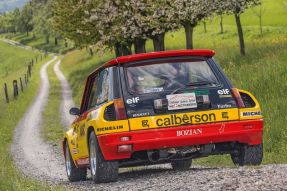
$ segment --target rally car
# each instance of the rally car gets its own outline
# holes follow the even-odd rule
[[[190,168],[193,159],[220,154],[230,154],[235,165],[258,165],[262,162],[263,154],[262,148],[263,126],[263,119],[258,101],[251,93],[235,88],[224,74],[222,70],[213,58],[215,52],[211,50],[179,50],[175,51],[157,52],[120,57],[107,62],[88,76],[80,108],[72,108],[69,112],[77,117],[65,135],[63,145],[67,175],[70,181],[76,181],[85,180],[87,175],[87,169],[90,169],[92,178],[95,183],[117,181],[119,167],[128,167],[142,165],[148,165],[164,163],[171,163],[172,168],[176,170],[186,170]]]

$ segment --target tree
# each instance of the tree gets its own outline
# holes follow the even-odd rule
[[[32,31],[33,27],[33,21],[32,23],[33,14],[33,10],[31,5],[30,4],[26,4],[22,10],[21,10],[20,14],[19,21],[18,25],[20,33],[21,32],[25,32],[27,35],[28,36],[30,31]]]
[[[211,8],[210,4],[213,2],[210,0],[175,0],[173,4],[174,9],[176,13],[175,15],[179,23],[184,26],[185,31],[186,39],[186,48],[189,49],[193,49],[193,31],[195,26],[202,20],[211,14]]]
[[[238,33],[240,47],[240,51],[241,55],[245,55],[246,53],[245,48],[244,37],[240,16],[247,8],[255,6],[260,4],[260,0],[214,0],[215,9],[223,10],[223,12],[230,14],[234,14],[235,19]]]
[[[150,0],[149,3],[151,8],[150,12],[151,14],[149,18],[150,22],[150,33],[149,37],[153,40],[154,50],[157,51],[164,51],[165,49],[165,36],[166,32],[171,31],[177,29],[179,25],[176,21],[174,6],[172,6],[172,1],[170,0],[160,0],[155,3],[154,1]]]
[[[86,46],[97,43],[99,38],[99,31],[95,23],[88,22],[90,15],[91,10],[96,7],[94,2],[90,1],[84,2],[80,0],[54,0],[52,7],[53,12],[52,25],[56,32],[58,32],[62,36],[71,40],[75,42],[76,45],[81,47]]]
[[[259,18],[260,33],[261,36],[263,36],[263,31],[262,18],[265,11],[265,10],[262,5],[262,2],[259,7],[259,11],[255,11],[257,10],[253,9],[254,14]]]
[[[34,30],[37,34],[41,34],[45,37],[46,43],[47,44],[49,44],[50,40],[50,36],[53,34],[53,30],[51,24],[52,13],[51,8],[52,6],[51,1],[40,2],[34,1],[33,4],[33,8],[34,12],[33,17]]]

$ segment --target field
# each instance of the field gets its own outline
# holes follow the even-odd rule
[[[195,48],[200,49],[206,48],[216,50],[217,53],[215,58],[223,68],[225,72],[236,87],[250,91],[258,98],[261,104],[265,120],[264,151],[264,164],[271,163],[287,163],[287,150],[286,146],[287,140],[287,127],[285,126],[286,116],[283,115],[287,112],[287,103],[285,99],[287,71],[287,19],[287,14],[286,1],[281,0],[276,2],[269,0],[263,1],[263,36],[260,36],[259,19],[255,14],[259,8],[249,10],[242,15],[242,20],[245,36],[247,55],[243,58],[239,53],[237,32],[233,16],[228,16],[224,17],[224,33],[219,35],[219,18],[214,18],[207,21],[207,33],[203,29],[203,25],[199,25],[195,30],[194,39]],[[79,105],[83,90],[85,79],[90,72],[114,56],[113,52],[99,53],[92,57],[84,50],[76,50],[66,55],[63,61],[62,69],[70,82],[74,93],[75,102]],[[166,39],[166,45],[167,49],[185,49],[185,38],[183,30],[179,30],[167,34]],[[223,165],[231,165],[229,157],[219,157],[221,156],[198,160],[196,164]],[[152,44],[150,40],[147,44],[148,51],[152,51]]]
[[[58,39],[58,45],[55,45],[55,40],[52,36],[49,43],[46,43],[46,41],[44,37],[40,35],[38,36],[33,36],[33,34],[31,32],[28,36],[25,34],[18,33],[16,34],[10,33],[8,34],[2,34],[1,36],[5,38],[11,39],[13,40],[40,50],[50,52],[56,53],[63,54],[73,49],[73,43],[69,41],[67,41],[67,47],[65,46],[65,42],[63,38]]]
[[[10,146],[13,139],[14,129],[21,118],[32,101],[37,92],[38,87],[40,81],[38,73],[41,65],[51,57],[47,57],[46,59],[36,64],[33,70],[33,74],[28,85],[20,95],[17,100],[13,100],[8,104],[6,104],[3,96],[3,89],[1,88],[0,93],[1,96],[0,101],[1,110],[2,114],[0,117],[0,162],[1,166],[0,175],[0,190],[50,190],[47,187],[31,179],[27,178],[20,174],[13,164],[12,157],[10,153]],[[0,41],[0,73],[1,87],[3,87],[4,82],[9,82],[9,87],[11,80],[23,76],[26,71],[26,66],[25,62],[29,61],[37,55],[39,55],[39,53],[26,50],[8,45]]]

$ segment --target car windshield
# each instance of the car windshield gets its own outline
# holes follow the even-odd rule
[[[218,86],[218,81],[214,74],[209,65],[206,61],[202,60],[194,60],[196,61],[172,62],[168,62],[151,64],[139,65],[131,65],[126,68],[127,86],[131,93],[140,94],[153,93],[157,92],[170,91],[175,91],[190,88],[195,88],[201,86]]]

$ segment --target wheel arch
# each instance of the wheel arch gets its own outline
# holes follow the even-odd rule
[[[88,150],[89,152],[89,142],[90,134],[93,132],[95,132],[95,128],[93,126],[89,126],[87,129],[87,137],[86,138]],[[95,136],[97,137],[96,133]]]
[[[66,159],[66,153],[65,148],[66,150],[65,146],[66,147],[67,140],[66,136],[62,142],[62,147],[63,151],[64,159]]]

